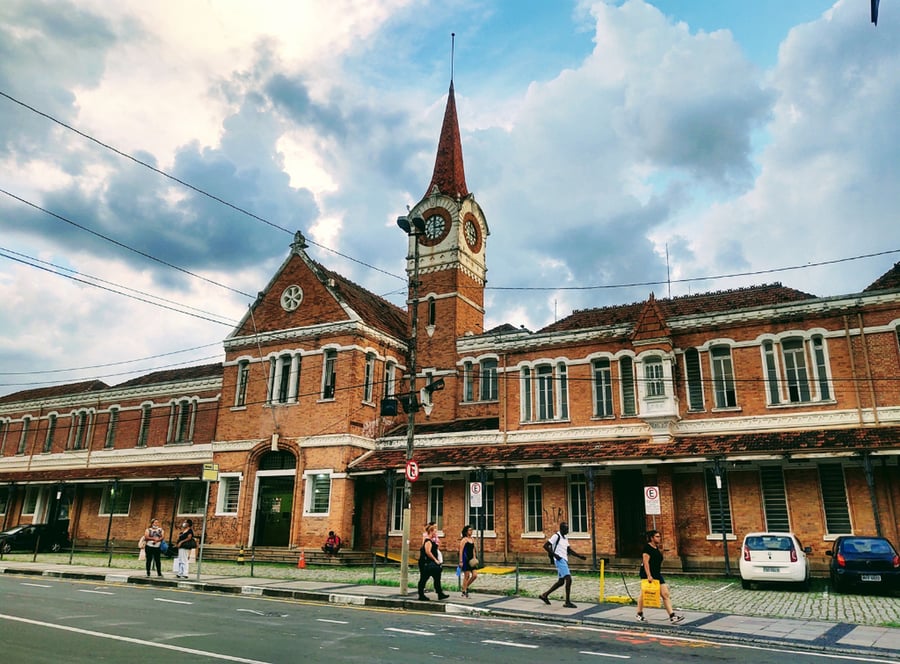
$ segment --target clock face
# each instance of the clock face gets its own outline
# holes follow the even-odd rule
[[[281,296],[280,302],[283,309],[289,312],[295,311],[301,304],[303,297],[303,293],[302,288],[298,285],[291,285],[284,290]]]
[[[467,219],[464,225],[464,231],[466,240],[470,248],[474,251],[478,251],[478,242],[479,238],[477,226],[473,220]]]
[[[425,221],[425,237],[430,240],[434,241],[442,237],[444,233],[446,223],[444,218],[438,214],[433,214]]]

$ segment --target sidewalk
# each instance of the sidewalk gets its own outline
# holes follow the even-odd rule
[[[163,578],[147,577],[144,572],[132,569],[16,561],[1,561],[0,574],[16,574],[181,588],[188,590],[251,595],[328,603],[561,622],[596,626],[624,628],[657,635],[670,634],[694,638],[800,648],[816,651],[885,657],[892,661],[900,659],[900,628],[789,618],[773,618],[691,610],[678,611],[686,620],[677,626],[670,625],[663,609],[646,609],[647,623],[636,623],[634,605],[577,601],[577,608],[564,608],[561,600],[551,596],[552,605],[548,607],[535,598],[492,594],[472,591],[470,598],[464,598],[455,590],[450,590],[451,597],[444,601],[417,601],[413,578],[407,597],[400,596],[398,587],[352,584],[323,580],[280,579],[203,573],[199,581],[194,571],[189,580],[177,580],[168,572]],[[455,584],[445,582],[446,590]]]

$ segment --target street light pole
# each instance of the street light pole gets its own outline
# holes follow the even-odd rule
[[[399,217],[397,221],[398,226],[413,238],[413,272],[411,284],[411,337],[409,341],[409,392],[407,422],[406,462],[413,459],[415,416],[418,407],[418,401],[416,393],[418,310],[419,294],[419,235],[424,232],[424,220],[420,217],[415,217],[411,220],[406,217]],[[404,482],[400,579],[400,594],[405,597],[408,592],[410,536],[411,532],[411,497],[412,483],[407,475]]]

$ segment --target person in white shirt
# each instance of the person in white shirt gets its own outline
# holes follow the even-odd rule
[[[539,596],[545,604],[551,605],[548,595],[565,584],[565,597],[564,608],[578,608],[570,599],[570,595],[572,580],[568,564],[568,558],[570,554],[586,561],[586,557],[576,552],[570,547],[567,535],[569,531],[567,522],[561,522],[558,532],[549,538],[544,544],[544,548],[554,561],[559,577],[556,583],[547,591]]]

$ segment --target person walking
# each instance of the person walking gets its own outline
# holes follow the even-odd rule
[[[577,553],[570,547],[567,535],[569,531],[567,522],[561,522],[557,533],[552,536],[544,543],[543,547],[555,564],[558,574],[558,580],[553,586],[539,597],[545,604],[550,605],[549,594],[565,584],[565,601],[563,606],[567,608],[578,608],[575,604],[571,602],[570,596],[572,580],[568,564],[568,556],[572,555],[586,561],[586,556]]]
[[[669,590],[661,571],[663,556],[661,549],[662,538],[660,532],[654,529],[646,531],[646,542],[642,554],[642,563],[639,573],[641,579],[646,579],[651,582],[658,581],[660,585],[660,596],[663,602],[671,623],[676,624],[683,621],[684,617],[675,613],[672,607]],[[643,611],[643,593],[639,593],[638,598],[636,619],[640,622],[646,621]]]
[[[177,578],[184,579],[188,578],[189,572],[189,563],[191,550],[196,548],[197,545],[192,528],[192,519],[187,519],[181,523],[181,530],[175,545],[178,550],[177,556],[174,562],[174,571]]]
[[[152,568],[155,567],[158,577],[162,577],[161,568],[161,546],[165,533],[164,529],[161,527],[159,519],[153,518],[150,523],[144,534],[145,545],[146,573],[147,577],[150,577]]]
[[[469,598],[468,589],[477,578],[477,572],[478,560],[475,555],[475,540],[472,534],[473,530],[472,526],[467,525],[462,528],[459,549],[459,564],[463,575],[462,582],[462,597]]]
[[[434,587],[440,601],[449,598],[448,594],[443,593],[441,582],[441,576],[442,570],[439,546],[435,541],[437,528],[435,524],[431,523],[427,526],[419,557],[420,578],[418,584],[418,598],[421,602],[430,600],[425,594],[425,587],[429,578],[433,579]]]

